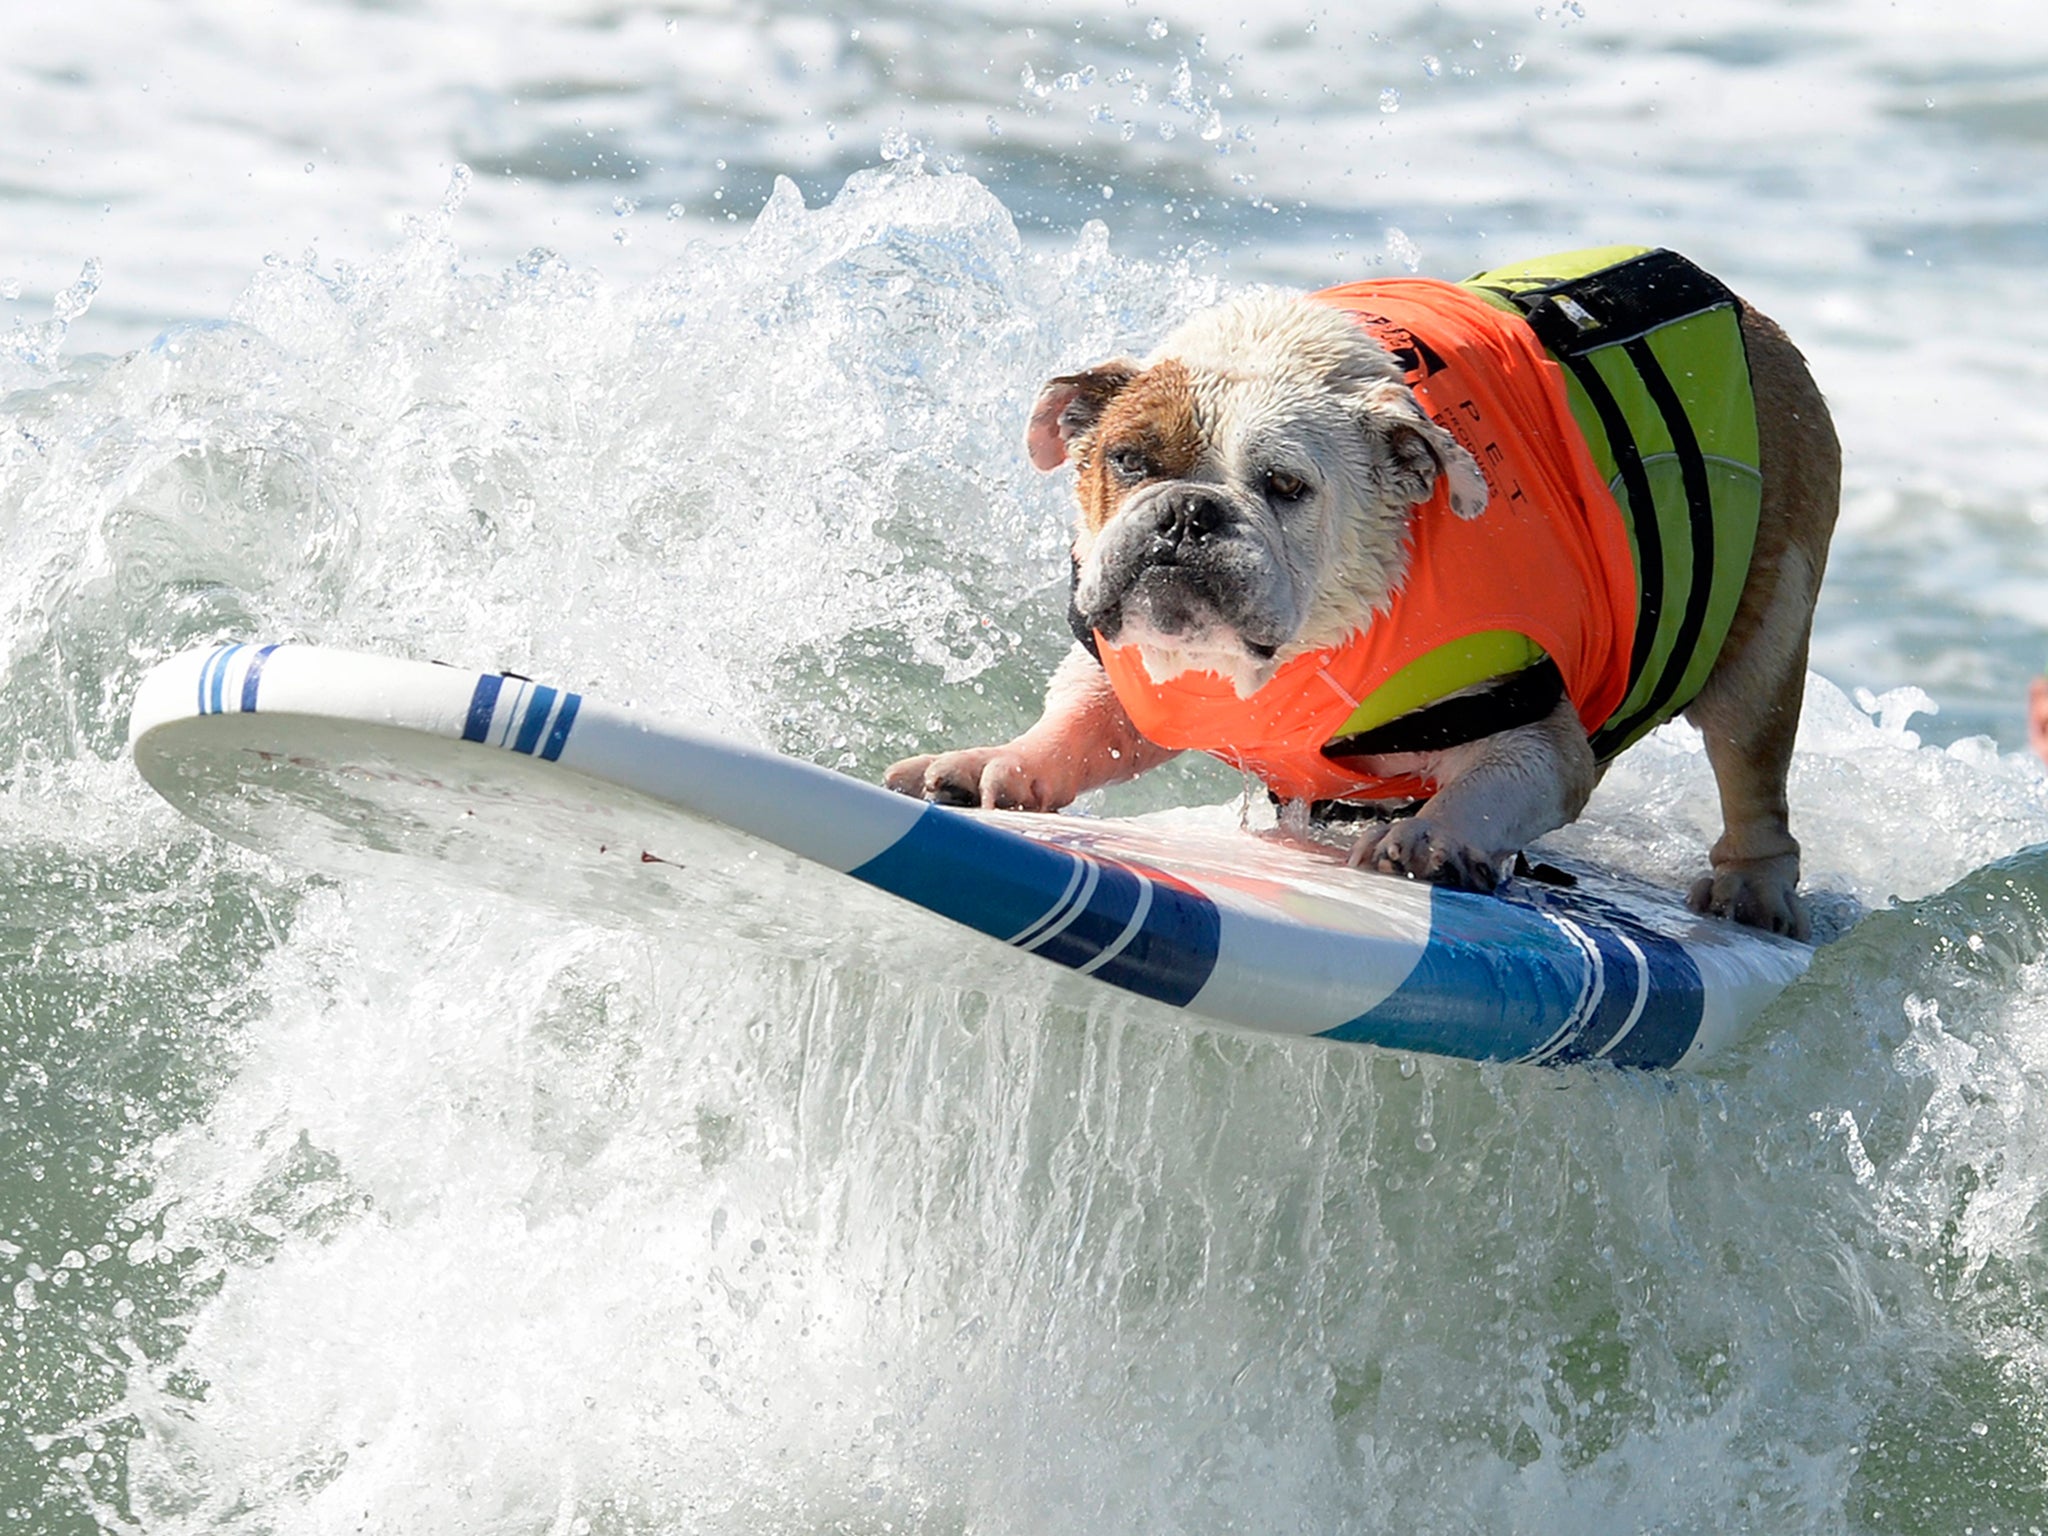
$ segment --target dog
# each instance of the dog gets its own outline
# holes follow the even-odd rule
[[[1051,676],[1041,718],[1011,742],[907,758],[885,771],[889,788],[944,803],[1048,811],[1196,748],[1258,776],[1281,803],[1306,802],[1319,817],[1367,815],[1349,862],[1456,888],[1491,892],[1528,842],[1576,819],[1612,757],[1679,713],[1703,733],[1724,823],[1688,905],[1781,935],[1808,936],[1786,790],[1817,593],[1839,504],[1840,450],[1826,406],[1802,356],[1781,328],[1675,252],[1614,247],[1503,267],[1457,284],[1413,277],[1356,283],[1306,296],[1250,295],[1193,316],[1144,361],[1121,357],[1046,382],[1030,417],[1025,447],[1041,472],[1073,464],[1078,501],[1069,619],[1077,641]]]

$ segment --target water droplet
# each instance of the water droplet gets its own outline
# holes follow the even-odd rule
[[[1523,68],[1526,61],[1525,56],[1520,53],[1511,53],[1507,59],[1507,66],[1511,71],[1518,72]]]
[[[1406,1078],[1412,1078],[1416,1073],[1418,1064],[1413,1057],[1404,1056],[1399,1059],[1398,1070],[1401,1077]]]
[[[631,217],[637,210],[638,205],[635,200],[622,196],[614,198],[611,205],[614,215],[621,218]]]
[[[473,171],[465,164],[459,162],[452,168],[441,206],[444,213],[453,215],[468,193],[473,182]]]
[[[1437,1140],[1431,1132],[1424,1130],[1417,1135],[1414,1143],[1417,1150],[1426,1154],[1433,1153],[1437,1147]]]
[[[1163,19],[1155,17],[1147,24],[1146,31],[1148,37],[1156,41],[1165,38],[1168,34],[1168,27]]]
[[[911,137],[899,128],[890,130],[883,136],[880,146],[880,156],[884,161],[894,162],[906,159],[912,154],[914,146]]]
[[[1111,185],[1103,184],[1100,189],[1103,200],[1112,200],[1115,195],[1114,189]]]
[[[316,168],[315,162],[309,160],[304,166],[304,173],[310,175],[314,173]]]
[[[84,315],[90,307],[101,281],[101,263],[96,257],[84,262],[79,278],[56,296],[53,305],[53,318],[67,325]]]
[[[1432,79],[1439,78],[1442,72],[1442,64],[1440,59],[1433,55],[1423,55],[1421,62],[1422,71],[1425,77]]]
[[[1380,112],[1390,115],[1399,111],[1401,104],[1401,94],[1397,88],[1389,86],[1380,90],[1378,103]]]
[[[684,217],[686,212],[685,204],[679,202],[669,204],[666,213],[666,217],[671,220],[678,220]]]

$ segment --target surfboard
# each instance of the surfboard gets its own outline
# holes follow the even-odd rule
[[[1807,966],[1810,948],[1690,913],[1675,897],[1603,871],[1568,865],[1564,883],[1512,877],[1492,896],[1461,893],[1345,867],[1341,848],[1276,828],[1249,831],[1229,806],[1120,818],[971,811],[924,803],[805,761],[515,675],[301,645],[231,643],[160,662],[137,689],[129,727],[133,758],[144,779],[186,816],[247,847],[339,875],[394,868],[511,893],[580,914],[810,951],[839,944],[923,975],[963,956],[981,985],[1064,972],[1228,1027],[1462,1058],[1552,1064],[1596,1060],[1645,1069],[1694,1065],[1728,1042]]]

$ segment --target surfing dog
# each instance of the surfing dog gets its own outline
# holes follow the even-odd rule
[[[1010,742],[908,758],[886,770],[889,788],[947,803],[1047,811],[1196,748],[1257,775],[1280,802],[1307,802],[1318,816],[1369,817],[1351,847],[1352,864],[1456,887],[1491,891],[1528,842],[1577,818],[1611,758],[1659,723],[1680,713],[1703,733],[1724,822],[1690,906],[1781,934],[1807,936],[1786,793],[1813,611],[1839,501],[1840,450],[1824,401],[1799,352],[1780,328],[1674,252],[1612,247],[1503,268],[1458,285],[1411,278],[1353,284],[1304,297],[1251,296],[1193,316],[1144,361],[1120,357],[1045,383],[1030,417],[1025,446],[1041,472],[1073,464],[1078,501],[1069,620],[1078,641],[1053,672],[1040,720]]]

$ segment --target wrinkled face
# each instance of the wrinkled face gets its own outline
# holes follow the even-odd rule
[[[1458,511],[1473,516],[1484,506],[1484,483],[1468,456],[1419,410],[1393,358],[1342,312],[1301,299],[1259,298],[1212,310],[1181,327],[1148,364],[1120,361],[1049,382],[1033,415],[1029,443],[1034,462],[1048,470],[1071,457],[1077,466],[1076,604],[1085,621],[1113,644],[1136,644],[1155,681],[1201,669],[1231,678],[1241,695],[1255,691],[1288,654],[1337,642],[1385,606],[1404,573],[1410,511],[1449,472]]]

